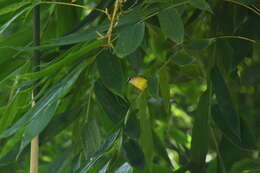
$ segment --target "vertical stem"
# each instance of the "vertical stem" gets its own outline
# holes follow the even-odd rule
[[[37,135],[31,142],[31,147],[30,166],[30,173],[38,173],[38,164],[39,146],[39,138]],[[40,44],[40,6],[38,5],[34,8],[33,17],[33,38],[34,46],[39,46]],[[40,71],[40,51],[38,50],[34,50],[33,55],[32,61],[33,67],[33,71],[35,72]],[[36,104],[36,100],[34,100],[35,97],[39,91],[39,87],[35,89],[34,89],[32,93],[32,100],[33,98],[32,106],[34,106]]]

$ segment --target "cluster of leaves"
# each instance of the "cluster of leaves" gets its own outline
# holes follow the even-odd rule
[[[142,173],[172,172],[179,173],[225,173],[260,172],[259,145],[259,101],[260,91],[258,75],[260,59],[259,43],[260,37],[259,13],[260,3],[256,0],[217,0],[213,1],[199,0],[139,0],[133,1],[113,0],[87,1],[79,0],[75,2],[56,1],[28,1],[2,0],[0,12],[0,87],[0,168],[1,172],[29,172],[29,143],[36,136],[40,136],[40,172],[89,173]],[[37,5],[41,6],[41,45],[37,47],[32,46],[32,10]],[[148,79],[148,88],[144,91],[140,91],[127,83],[128,77],[140,75]],[[31,62],[32,50],[41,50],[41,63],[39,72],[32,72],[33,66]],[[32,90],[39,89],[38,95],[32,100]],[[35,107],[30,106],[36,101]]]

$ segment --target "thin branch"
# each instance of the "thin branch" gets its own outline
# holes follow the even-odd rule
[[[76,4],[63,2],[56,2],[48,1],[44,1],[40,3],[43,4],[55,4],[59,5],[72,6],[85,9],[86,10],[95,10],[99,11],[103,13],[105,13],[105,11],[101,9],[95,8],[89,6]]]
[[[240,36],[217,36],[219,37],[209,38],[210,39],[237,39],[244,40],[250,42],[254,44],[260,44],[260,42],[255,41],[257,40],[250,39],[246,37]]]
[[[226,0],[224,1],[232,3],[238,5],[239,5],[246,8],[250,10],[259,16],[260,16],[260,11],[259,13],[260,10],[255,7],[256,9],[253,8],[249,6],[234,0]]]

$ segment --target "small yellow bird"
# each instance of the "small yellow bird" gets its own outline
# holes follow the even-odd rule
[[[139,76],[136,76],[129,78],[128,82],[132,84],[134,86],[142,91],[146,89],[147,87],[147,79],[143,78],[145,77]]]

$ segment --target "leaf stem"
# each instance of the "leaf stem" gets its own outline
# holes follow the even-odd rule
[[[255,6],[256,9],[253,8],[249,6],[234,0],[226,0],[224,1],[228,2],[241,6],[246,8],[250,10],[256,14],[256,15],[260,16],[260,11],[259,13],[260,10],[256,7]]]

